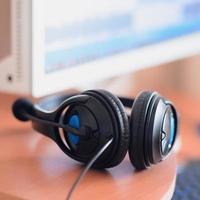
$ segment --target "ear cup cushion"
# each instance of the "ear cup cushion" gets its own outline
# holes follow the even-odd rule
[[[104,90],[91,90],[93,91],[89,91],[89,93],[93,93],[97,97],[103,98],[108,104],[112,109],[114,113],[116,118],[116,122],[118,126],[119,130],[119,137],[117,141],[114,137],[114,141],[113,139],[114,144],[113,145],[117,147],[116,150],[115,154],[109,159],[106,162],[106,167],[113,167],[119,164],[124,158],[127,152],[129,145],[129,125],[128,118],[126,114],[123,106],[120,100],[115,96],[109,92]]]
[[[132,163],[135,167],[136,169],[140,170],[144,169],[148,167],[145,162],[145,157],[144,159],[145,154],[144,150],[145,132],[145,123],[148,110],[148,107],[151,100],[155,94],[154,92],[148,92],[143,92],[138,96],[136,97],[134,102],[133,105],[130,120],[130,137],[129,156]]]

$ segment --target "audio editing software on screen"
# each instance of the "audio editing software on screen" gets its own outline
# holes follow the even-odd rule
[[[200,30],[200,0],[175,0],[171,1],[167,0],[128,0],[124,1],[118,0],[74,0],[69,2],[64,0],[50,0],[44,11],[45,15],[45,72],[48,73],[61,69],[66,68],[119,53],[144,46],[156,43],[194,32]]]

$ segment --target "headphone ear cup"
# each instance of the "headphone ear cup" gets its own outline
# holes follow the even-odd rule
[[[112,167],[113,167],[119,164],[124,158],[128,150],[129,144],[129,125],[128,118],[126,114],[123,106],[120,100],[115,96],[109,92],[104,90],[91,90],[86,92],[86,94],[89,94],[94,96],[100,100],[101,102],[102,100],[105,102],[105,106],[109,106],[112,110],[113,111],[115,120],[113,122],[113,126],[116,126],[118,130],[117,130],[116,134],[119,134],[116,136],[115,134],[114,137],[112,147],[113,149],[117,149],[114,151],[114,155],[110,155],[110,156],[111,157],[106,160],[105,168]]]
[[[130,118],[130,139],[129,154],[130,160],[133,165],[137,169],[139,170],[146,169],[149,165],[145,156],[145,152],[146,153],[144,149],[145,145],[145,128],[146,118],[148,113],[148,109],[150,102],[155,95],[155,93],[151,92],[143,92],[136,97],[134,101]]]

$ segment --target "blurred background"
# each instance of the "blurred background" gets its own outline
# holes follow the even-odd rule
[[[200,80],[199,76],[200,72],[200,55],[196,55],[188,58],[157,66],[147,69],[140,70],[136,72],[130,73],[124,76],[122,76],[105,83],[105,86],[110,83],[109,87],[119,93],[120,92],[117,88],[118,86],[123,84],[125,88],[125,91],[120,91],[123,93],[130,92],[131,90],[137,93],[141,90],[155,90],[159,91],[163,94],[174,93],[178,93],[183,95],[192,97],[198,99],[200,98]],[[131,79],[132,84],[128,84]],[[117,87],[114,86],[117,85]]]
[[[34,98],[39,98],[47,95],[74,90],[82,91],[87,89],[100,88],[107,89],[117,95],[134,96],[142,90],[156,90],[174,102],[180,115],[180,138],[177,157],[178,166],[182,166],[191,160],[200,160],[199,138],[200,132],[200,0],[194,0],[108,0],[75,0],[71,1],[63,0],[0,0],[0,92],[1,98],[8,106],[2,109],[2,113],[10,118],[10,107],[13,99],[22,95]],[[191,194],[192,188],[187,189],[178,188],[174,199],[181,199],[181,196]],[[197,184],[193,188],[200,184],[200,179],[192,179],[192,182]],[[4,122],[2,126],[6,129],[10,122]],[[198,174],[193,174],[188,177],[200,177]],[[197,196],[185,199],[200,199]],[[193,195],[199,193],[192,191]],[[185,182],[191,179],[180,181]]]

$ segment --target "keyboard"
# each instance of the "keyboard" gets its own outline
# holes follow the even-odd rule
[[[178,175],[177,177],[175,190],[172,200],[200,200],[200,160],[195,160],[188,162],[186,165],[178,167]]]

